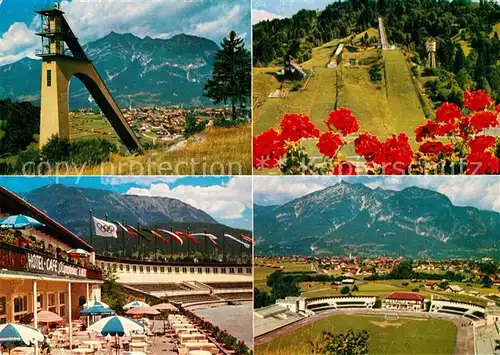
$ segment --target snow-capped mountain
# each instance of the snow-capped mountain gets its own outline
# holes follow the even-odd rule
[[[361,184],[351,184],[343,182],[278,206],[255,206],[255,235],[258,242],[255,247],[257,254],[310,254],[313,250],[315,255],[339,255],[351,253],[370,255],[388,254],[410,256],[427,256],[440,257],[500,254],[496,247],[500,245],[500,213],[481,210],[475,208],[454,206],[446,196],[435,191],[414,187],[398,191],[385,190],[378,188],[373,190]]]
[[[101,76],[121,107],[128,107],[130,103],[135,107],[178,104],[191,105],[210,105],[211,101],[203,96],[203,88],[206,81],[210,78],[214,54],[219,48],[216,43],[205,38],[180,34],[168,39],[139,38],[130,33],[122,34],[112,32],[106,36],[83,46],[87,55],[93,62]],[[0,67],[0,98],[8,98],[38,102],[40,95],[40,61],[25,58],[17,62]],[[89,98],[89,93],[76,78],[70,85],[70,108],[90,107],[94,105]]]

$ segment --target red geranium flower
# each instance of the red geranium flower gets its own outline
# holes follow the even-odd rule
[[[443,103],[437,110],[436,113],[436,117],[438,121],[445,123],[454,123],[456,119],[461,117],[461,112],[458,106],[452,103],[451,103],[445,102],[447,103]]]
[[[291,141],[296,142],[303,138],[315,138],[319,136],[320,132],[310,120],[309,116],[301,114],[293,114],[287,113],[283,118],[280,125],[281,129],[281,136],[284,141]]]
[[[341,161],[331,172],[335,175],[357,175],[356,168],[352,163],[345,161]]]
[[[500,159],[491,153],[478,153],[470,153],[467,158],[467,174],[472,175],[497,174],[500,173]]]
[[[436,135],[441,136],[445,136],[449,134],[450,132],[453,133],[455,132],[456,128],[456,127],[455,123],[447,123],[439,125],[438,126],[436,129]]]
[[[349,109],[341,108],[334,111],[330,112],[328,121],[324,121],[330,131],[333,131],[332,125],[341,132],[344,137],[349,134],[354,133],[358,131],[360,126],[356,117],[352,113]]]
[[[438,133],[439,125],[434,121],[430,120],[429,119],[425,125],[418,126],[415,130],[416,136],[416,140],[417,142],[421,142],[424,138],[434,138]]]
[[[495,110],[497,114],[500,114],[500,103],[496,105]]]
[[[374,162],[383,166],[384,173],[388,175],[403,175],[413,159],[414,153],[409,143],[408,137],[405,133],[401,133],[398,135],[394,135],[383,142],[381,150],[375,157]]]
[[[340,134],[335,134],[331,131],[324,133],[320,136],[317,146],[320,152],[324,155],[331,158],[335,156],[343,143],[342,139]]]
[[[481,154],[485,152],[485,150],[491,147],[495,147],[496,143],[495,137],[491,136],[479,136],[474,139],[469,141],[468,143],[470,148],[471,148],[471,154]]]
[[[367,162],[372,162],[374,158],[376,153],[381,150],[381,143],[377,137],[368,133],[363,133],[358,136],[354,142],[356,155],[357,154],[364,157]]]
[[[452,152],[453,150],[453,145],[451,144],[444,145],[442,142],[434,142],[430,141],[432,142],[427,142],[421,145],[419,149],[420,152],[427,155],[431,155],[438,154],[441,152],[448,154]]]
[[[491,127],[495,127],[499,125],[499,123],[496,116],[497,115],[492,112],[488,111],[481,111],[483,112],[478,112],[473,115],[470,122],[473,128],[478,132]]]
[[[278,159],[282,157],[286,152],[283,140],[277,131],[273,129],[270,129],[253,138],[253,166],[258,169],[277,167],[278,165]]]
[[[483,110],[491,105],[493,101],[486,91],[482,90],[478,90],[471,92],[468,89],[464,94],[464,106],[474,111],[479,111]]]

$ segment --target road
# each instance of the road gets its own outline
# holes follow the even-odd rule
[[[379,16],[378,18],[379,26],[379,33],[380,43],[383,50],[389,50],[392,48],[391,47],[387,39],[387,36],[385,31],[385,27],[383,22],[383,18]]]

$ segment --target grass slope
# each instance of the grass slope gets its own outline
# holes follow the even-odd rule
[[[165,151],[164,148],[147,151],[143,155],[126,157],[118,155],[113,155],[110,162],[101,166],[83,168],[83,170],[77,169],[72,170],[71,173],[79,173],[87,175],[106,175],[113,174],[128,175],[191,175],[225,175],[240,174],[249,175],[251,171],[251,125],[243,125],[237,127],[229,128],[209,127],[203,132],[189,139],[184,145]],[[149,165],[150,169],[146,170]]]
[[[317,339],[322,331],[345,332],[350,329],[357,331],[365,329],[370,332],[369,349],[369,354],[454,354],[457,329],[453,323],[438,319],[410,319],[386,320],[382,317],[351,315],[339,315],[323,319],[282,336],[268,343],[256,347],[255,352],[262,355],[307,354],[311,352],[309,343]]]

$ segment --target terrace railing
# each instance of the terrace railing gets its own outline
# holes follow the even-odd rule
[[[60,259],[49,256],[47,254],[21,247],[1,242],[0,243],[0,269],[13,271],[38,273],[59,276],[65,276],[95,280],[103,280],[102,271],[96,267],[91,267],[79,265]]]

